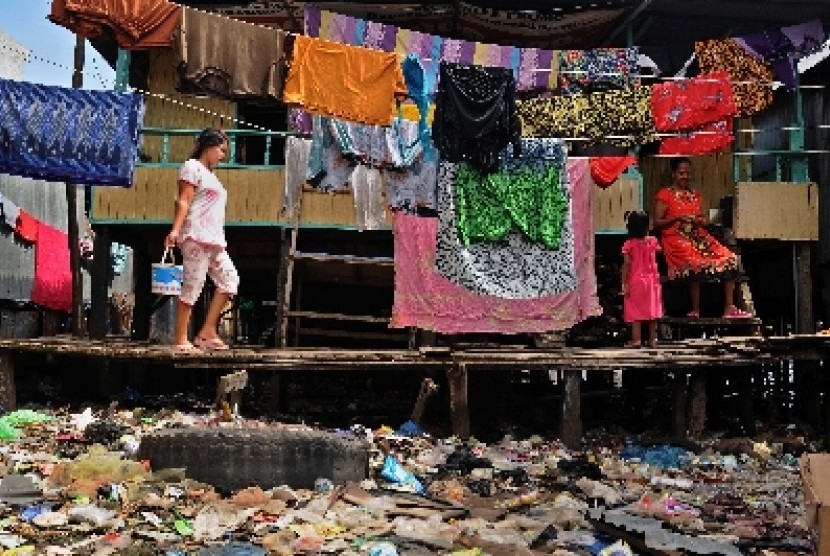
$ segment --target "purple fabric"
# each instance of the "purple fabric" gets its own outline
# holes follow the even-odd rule
[[[551,65],[553,60],[554,52],[550,50],[531,48],[521,49],[521,54],[518,85],[518,89],[523,90],[543,90],[547,89],[550,83]]]
[[[377,22],[366,21],[365,34],[363,42],[364,47],[376,49],[389,52],[394,50],[395,46],[395,38],[397,31],[396,27]]]
[[[776,30],[761,32],[743,36],[736,39],[739,44],[750,53],[769,62],[777,79],[790,89],[794,88],[796,81],[796,74],[795,61],[801,57],[811,53],[820,48],[826,38],[822,23],[818,20],[806,23],[787,27]]]
[[[321,21],[321,9],[307,5],[304,12],[304,27],[306,35],[319,38]]]
[[[334,15],[331,36],[321,36],[322,12],[318,7],[305,6],[305,32],[307,36],[391,52],[396,49],[398,37],[398,27],[377,22],[365,21],[340,14]],[[512,46],[490,45],[485,65],[512,69],[518,77],[517,85],[520,90],[548,89],[550,82],[550,68],[556,51],[531,48],[517,48]],[[415,54],[421,57],[426,74],[434,79],[437,75],[439,61],[445,61],[464,64],[473,64],[478,43],[455,39],[451,39],[410,30],[408,44],[404,45],[409,53]],[[365,29],[364,37],[356,37],[358,27]]]

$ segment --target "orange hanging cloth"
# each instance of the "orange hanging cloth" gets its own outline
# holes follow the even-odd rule
[[[395,115],[395,98],[407,95],[402,70],[396,54],[332,42],[300,35],[295,37],[292,56],[283,94],[283,102],[296,105],[313,113],[371,125],[391,125]]]
[[[120,47],[127,49],[144,49],[154,47],[171,46],[173,34],[181,20],[181,6],[166,0],[52,0],[50,20],[57,24],[61,25],[86,38],[97,38],[103,31],[104,27],[111,28]]]
[[[590,157],[589,161],[590,165],[591,176],[596,185],[604,189],[611,186],[628,167],[636,163],[637,158],[633,155],[625,156],[602,156]]]

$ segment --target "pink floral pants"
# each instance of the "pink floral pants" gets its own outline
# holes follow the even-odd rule
[[[180,246],[183,256],[183,281],[181,293],[179,299],[189,305],[194,305],[201,293],[207,276],[209,276],[219,291],[232,295],[236,295],[239,284],[239,277],[236,269],[226,250],[220,246],[204,244],[191,240],[184,240]]]

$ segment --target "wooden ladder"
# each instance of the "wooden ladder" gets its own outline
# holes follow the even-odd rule
[[[293,318],[298,318],[384,324],[388,324],[390,319],[386,317],[328,312],[308,311],[296,310],[291,308],[291,302],[296,262],[302,260],[331,263],[384,266],[392,267],[394,263],[394,257],[368,257],[345,254],[311,253],[297,251],[297,243],[300,227],[303,198],[305,191],[310,190],[305,187],[298,197],[293,211],[290,235],[288,239],[287,252],[284,258],[285,273],[278,315],[278,331],[276,343],[278,347],[287,347],[289,321]],[[340,336],[360,336],[355,333],[344,333]],[[379,332],[373,336],[380,336]]]

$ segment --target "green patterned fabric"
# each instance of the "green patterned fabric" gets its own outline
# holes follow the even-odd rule
[[[568,200],[560,184],[559,169],[556,165],[515,164],[488,175],[483,175],[469,165],[463,163],[458,165],[455,187],[457,224],[459,239],[465,245],[484,241],[495,242],[503,240],[511,231],[519,230],[533,241],[540,242],[552,250],[559,246],[562,228],[568,209]]]

